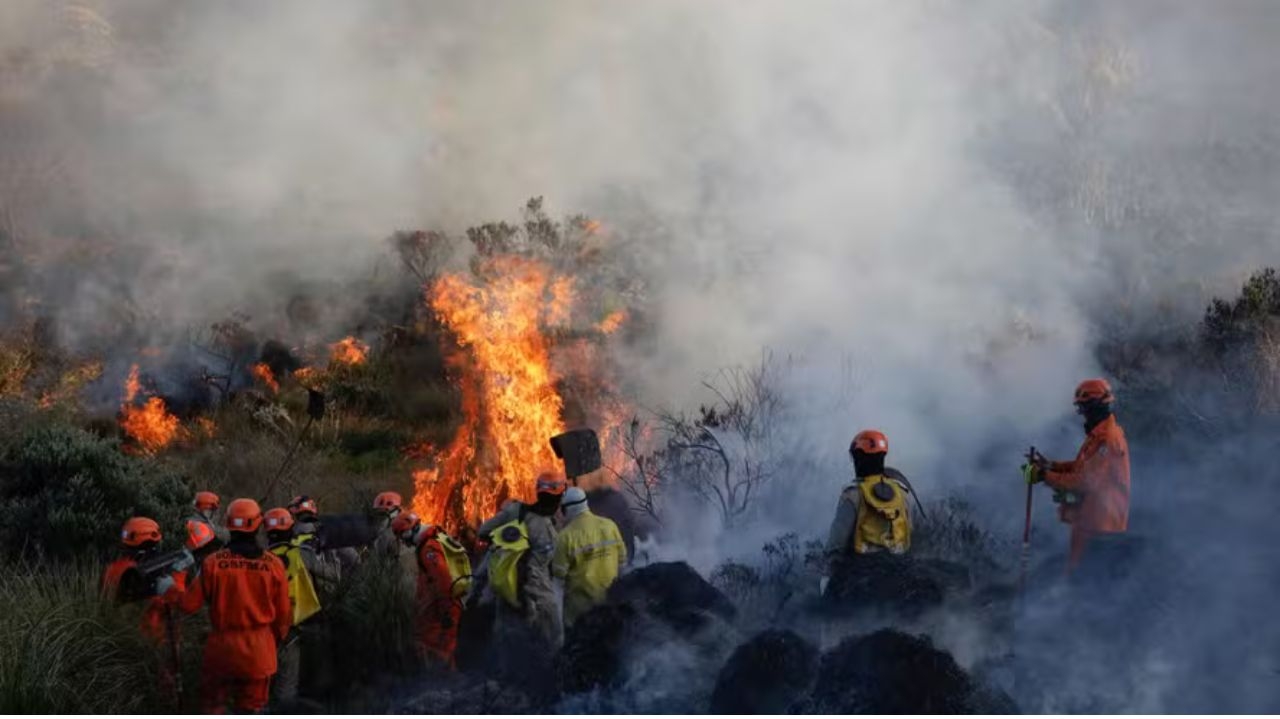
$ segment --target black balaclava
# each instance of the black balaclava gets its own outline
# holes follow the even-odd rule
[[[236,554],[243,557],[254,559],[261,557],[264,552],[263,548],[258,544],[256,532],[245,532],[231,531],[227,549]]]
[[[885,453],[869,454],[857,449],[853,449],[851,453],[855,469],[855,476],[859,478],[884,474],[885,459],[886,457]]]
[[[1112,415],[1112,406],[1108,403],[1094,400],[1089,402],[1076,404],[1078,414],[1084,419],[1084,429],[1087,434]]]
[[[538,493],[535,503],[529,506],[530,511],[542,516],[549,517],[553,516],[559,509],[561,499],[561,495],[557,494],[543,493]]]
[[[293,537],[293,532],[291,528],[287,530],[267,531],[268,545],[273,546],[290,542]]]
[[[131,548],[129,552],[135,561],[142,562],[158,554],[160,543],[155,541],[149,541],[137,547]]]

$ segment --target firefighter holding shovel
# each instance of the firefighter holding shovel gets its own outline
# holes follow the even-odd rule
[[[1113,412],[1114,393],[1105,379],[1089,379],[1077,386],[1074,397],[1075,412],[1083,418],[1086,437],[1073,461],[1051,461],[1033,449],[1023,470],[1028,484],[1045,483],[1053,490],[1061,521],[1071,526],[1067,570],[1069,574],[1079,569],[1090,545],[1117,538],[1127,532],[1130,494],[1130,467],[1127,440]]]

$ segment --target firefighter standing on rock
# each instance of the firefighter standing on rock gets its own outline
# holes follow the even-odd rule
[[[1043,482],[1054,490],[1061,521],[1071,526],[1068,560],[1068,573],[1079,569],[1089,546],[1113,543],[1127,532],[1130,494],[1130,467],[1127,440],[1113,413],[1114,395],[1108,382],[1102,378],[1083,381],[1077,388],[1074,397],[1075,410],[1084,420],[1085,440],[1073,461],[1052,461],[1033,451],[1024,470],[1027,481],[1032,484]]]

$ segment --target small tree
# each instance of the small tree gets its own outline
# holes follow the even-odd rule
[[[667,436],[664,475],[682,483],[718,509],[727,526],[747,513],[753,499],[776,472],[775,426],[785,406],[776,384],[778,368],[768,352],[758,366],[724,369],[703,385],[716,399],[710,405],[702,405],[693,415],[665,413],[659,415],[659,427]]]

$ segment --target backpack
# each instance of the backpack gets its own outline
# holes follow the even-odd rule
[[[853,534],[853,550],[859,554],[865,553],[872,547],[878,547],[894,554],[905,554],[910,548],[912,530],[904,487],[882,475],[864,478],[855,486],[860,495],[859,507]]]
[[[463,546],[438,527],[428,529],[427,541],[436,541],[444,555],[451,579],[451,591],[453,599],[462,600],[470,593],[473,579],[470,558]],[[422,566],[420,553],[414,552],[418,558],[419,568],[425,570]]]
[[[312,579],[301,556],[302,542],[295,538],[288,543],[271,547],[269,551],[279,557],[285,566],[291,604],[293,611],[292,626],[298,626],[319,612],[321,605]]]
[[[522,584],[522,566],[531,546],[527,524],[523,521],[524,511],[522,510],[518,518],[497,527],[490,533],[490,540],[493,547],[489,560],[489,582],[495,594],[516,609],[522,608],[521,588]]]

